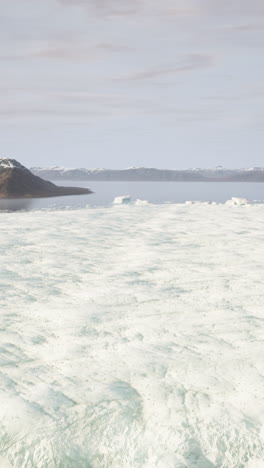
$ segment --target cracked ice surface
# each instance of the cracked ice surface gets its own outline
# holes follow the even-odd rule
[[[0,278],[0,467],[33,468],[185,468],[258,468],[263,466],[264,454],[264,291],[263,287],[264,273],[264,205],[239,207],[204,205],[148,205],[61,211],[44,211],[21,213],[1,213],[0,218],[1,261]]]

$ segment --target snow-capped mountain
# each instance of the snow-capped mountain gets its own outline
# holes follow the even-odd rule
[[[238,169],[226,169],[220,166],[213,168],[206,169],[198,168],[193,168],[182,170],[162,169],[139,167],[132,167],[125,169],[113,169],[97,168],[93,169],[77,168],[67,168],[56,166],[46,168],[36,167],[30,168],[33,173],[48,180],[108,181],[203,181],[205,182],[214,181],[218,182],[223,181],[249,181],[264,182],[264,168],[258,167]]]
[[[24,166],[14,159],[6,158],[0,158],[0,170],[3,169],[12,169],[27,170]]]

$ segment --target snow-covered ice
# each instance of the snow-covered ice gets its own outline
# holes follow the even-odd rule
[[[123,196],[119,196],[114,198],[113,203],[114,204],[129,204],[131,201],[131,196],[129,195],[125,195]]]
[[[231,200],[227,200],[226,203],[228,205],[248,205],[249,203],[249,202],[246,198],[232,197]]]
[[[149,205],[147,210],[133,204],[123,207],[0,214],[1,285],[0,294],[0,467],[32,468],[260,468],[264,462],[264,291],[263,287],[264,275],[264,205],[252,205],[250,210],[237,209],[224,205]]]
[[[145,205],[149,205],[149,202],[147,200],[137,199],[136,198],[135,205],[142,205],[140,206]]]

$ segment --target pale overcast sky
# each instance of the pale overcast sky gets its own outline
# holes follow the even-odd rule
[[[71,167],[104,167],[121,168],[133,166],[143,166],[167,168],[208,167],[219,165],[230,167],[263,166],[264,118],[264,0],[0,0],[0,57],[1,61],[0,90],[1,98],[0,125],[1,156],[12,157],[29,166],[61,165]]]

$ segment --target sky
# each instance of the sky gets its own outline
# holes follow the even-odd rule
[[[134,166],[166,168],[210,167],[221,165],[227,167],[241,167],[264,166],[262,153],[264,140],[264,0],[8,0],[0,0],[0,125],[1,157],[11,157],[28,166],[47,166],[124,168]]]

